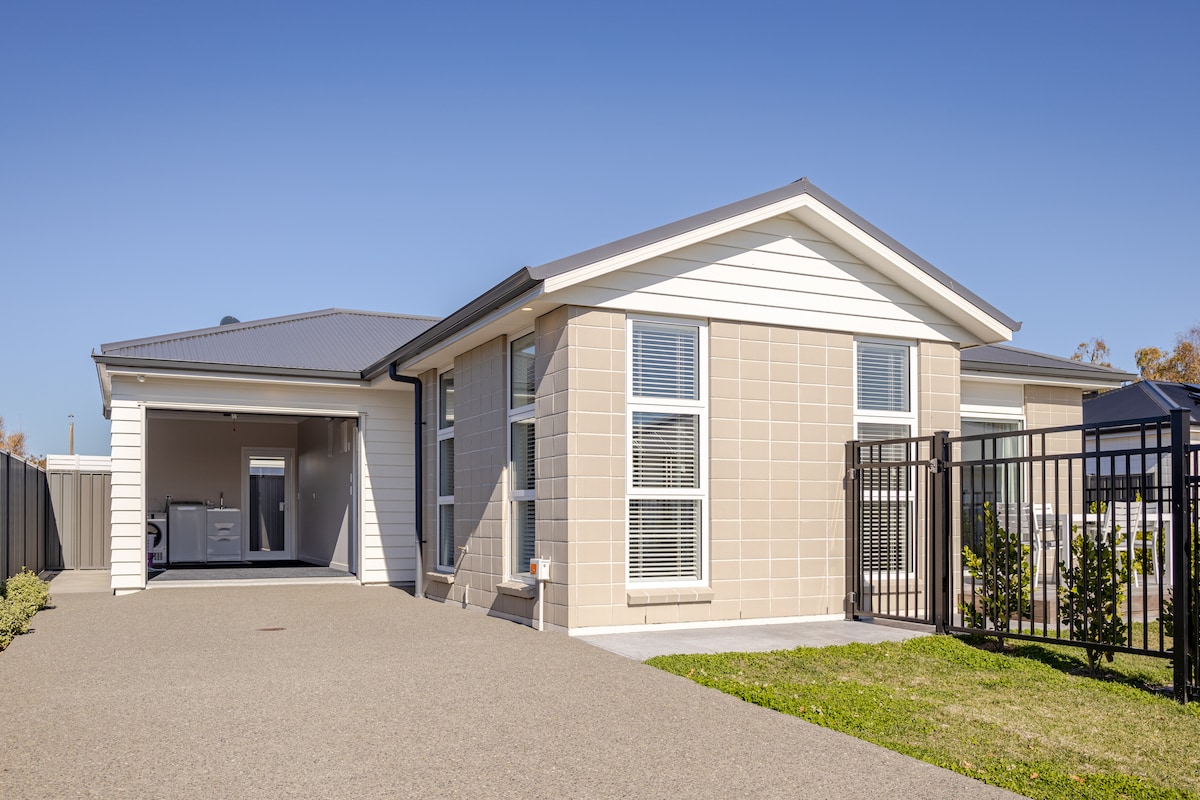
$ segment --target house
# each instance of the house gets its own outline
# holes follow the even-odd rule
[[[1131,502],[1138,499],[1157,500],[1157,494],[1150,488],[1169,483],[1171,454],[1139,453],[1143,448],[1154,448],[1161,434],[1162,445],[1169,445],[1171,439],[1169,426],[1135,422],[1123,429],[1109,430],[1089,440],[1088,447],[1103,454],[1088,460],[1089,485],[1109,492],[1113,498]],[[1083,404],[1083,421],[1090,426],[1111,426],[1126,422],[1162,419],[1176,409],[1186,409],[1190,445],[1200,445],[1200,386],[1186,383],[1145,380],[1087,397]]]
[[[1040,425],[1079,421],[1083,391],[1118,386],[1128,375],[1002,346],[1020,325],[810,183],[803,181],[541,266],[522,268],[443,320],[335,310],[106,345],[94,356],[113,429],[113,589],[126,592],[146,586],[144,520],[158,508],[236,505],[241,539],[217,556],[231,560],[292,559],[341,566],[364,583],[412,583],[419,595],[526,622],[541,614],[547,624],[575,633],[650,624],[702,624],[841,616],[845,592],[845,441],[959,431],[960,423]],[[531,561],[549,559],[540,611]]]

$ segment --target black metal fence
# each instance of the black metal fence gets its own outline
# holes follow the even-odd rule
[[[46,569],[47,535],[50,510],[46,472],[35,465],[6,453],[0,453],[0,579],[6,579],[26,568],[39,573]]]
[[[1083,647],[1091,658],[1116,651],[1173,660],[1176,698],[1200,700],[1200,581],[1197,574],[1198,480],[1200,476],[1200,445],[1192,445],[1186,412],[1101,427],[1076,426],[953,437],[946,435],[847,444],[847,502],[848,614],[932,625],[940,632],[970,633]]]

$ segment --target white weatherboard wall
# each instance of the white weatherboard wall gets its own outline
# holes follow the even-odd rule
[[[112,590],[120,592],[145,588],[145,528],[146,508],[144,477],[147,408],[308,415],[353,415],[359,417],[357,479],[360,540],[358,578],[364,583],[411,583],[415,578],[413,398],[411,389],[385,380],[369,385],[277,380],[229,379],[146,374],[144,384],[130,375],[117,374],[112,377],[111,421],[112,491]]]
[[[810,227],[789,216],[780,216],[596,277],[555,294],[566,303],[704,318],[743,320],[805,328],[934,341],[969,342],[975,337],[938,311]]]

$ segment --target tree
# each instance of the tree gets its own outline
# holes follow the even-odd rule
[[[974,629],[995,631],[1000,645],[1004,642],[1003,634],[1010,631],[1010,623],[1014,616],[1027,617],[1031,611],[1031,588],[1033,573],[1029,560],[1030,548],[1022,544],[1018,534],[1007,532],[1000,524],[990,503],[985,503],[980,520],[982,524],[982,545],[978,554],[969,544],[963,546],[963,562],[972,578],[973,587],[971,596],[960,601],[959,608],[963,614],[965,626]]]
[[[28,457],[25,438],[25,434],[22,432],[6,433],[3,418],[0,416],[0,451],[7,452],[15,456],[23,459]]]
[[[1111,354],[1107,345],[1103,339],[1094,338],[1079,344],[1076,351],[1071,357],[1072,361],[1088,363],[1099,366],[1112,368],[1112,364],[1109,360]]]
[[[1074,529],[1071,547],[1071,565],[1060,561],[1062,579],[1058,591],[1061,618],[1067,623],[1071,637],[1084,643],[1090,674],[1095,675],[1101,657],[1112,663],[1113,652],[1093,647],[1086,647],[1087,643],[1114,645],[1125,644],[1129,629],[1120,615],[1130,577],[1129,556],[1120,549],[1125,538],[1114,532],[1116,543],[1099,541]]]
[[[1134,352],[1142,380],[1152,380],[1193,383],[1200,382],[1200,324],[1196,324],[1186,331],[1177,335],[1174,350],[1165,352],[1155,347],[1142,348]]]

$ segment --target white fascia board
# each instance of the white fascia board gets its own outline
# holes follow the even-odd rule
[[[112,389],[111,376],[105,364],[97,361],[96,364],[97,373],[101,388],[102,396],[102,408],[105,418],[109,418],[111,408],[112,394]]]
[[[112,377],[117,376],[136,379],[137,376],[183,380],[223,381],[237,383],[254,383],[299,386],[311,386],[358,389],[371,387],[368,381],[303,378],[283,376],[266,376],[244,373],[237,373],[193,371],[188,372],[165,369],[139,369],[122,367],[108,370],[110,388]]]
[[[946,315],[977,336],[982,343],[992,344],[1011,340],[1014,330],[938,280],[822,203],[810,199],[791,212],[797,219],[829,237],[838,245],[863,258],[867,264]]]
[[[542,287],[548,294],[628,266],[731,232],[760,221],[789,213],[862,258],[867,264],[938,309],[978,338],[978,343],[994,343],[1011,340],[1014,331],[877,240],[812,196],[805,194],[761,207],[625,253],[546,279]]]
[[[960,379],[980,382],[1031,385],[1061,386],[1073,388],[1101,390],[1119,388],[1120,384],[1111,382],[1090,380],[1073,380],[1065,378],[1055,378],[1042,375],[1027,375],[1016,373],[985,373],[963,370],[960,374]]]

